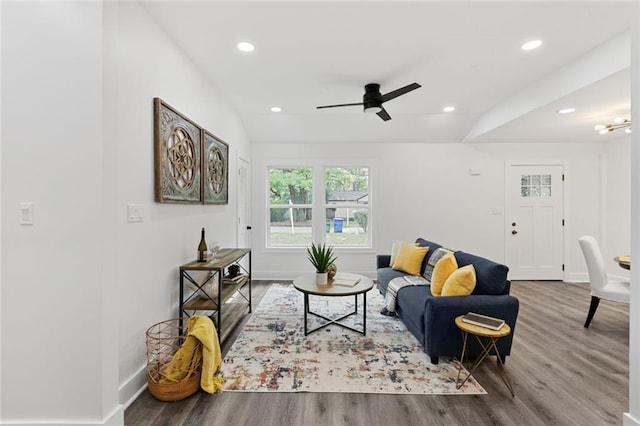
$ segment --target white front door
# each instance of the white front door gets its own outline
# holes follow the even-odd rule
[[[249,162],[239,157],[238,162],[238,188],[237,186],[238,196],[237,198],[238,202],[237,207],[238,211],[237,228],[237,247],[246,248],[251,248],[251,240],[250,209],[250,195]]]
[[[539,165],[508,163],[506,167],[506,209],[505,213],[506,237],[506,263],[509,268],[509,279],[514,280],[558,280],[563,278],[563,165]]]

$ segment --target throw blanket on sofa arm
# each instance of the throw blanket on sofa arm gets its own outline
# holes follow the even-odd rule
[[[390,281],[385,294],[385,307],[381,313],[385,315],[395,314],[396,300],[398,292],[401,288],[408,286],[421,285],[427,285],[431,284],[423,276],[417,276],[408,275],[395,278]]]

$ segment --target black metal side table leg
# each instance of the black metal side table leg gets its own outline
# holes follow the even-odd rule
[[[309,308],[309,294],[305,292],[304,297],[304,335],[307,336],[308,334],[308,328],[307,324]]]
[[[366,316],[367,304],[366,302],[367,292],[364,292],[363,295],[363,335],[367,336],[366,335]],[[356,294],[356,298],[357,300],[357,296]]]

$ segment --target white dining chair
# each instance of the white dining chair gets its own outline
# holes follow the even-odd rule
[[[588,328],[601,299],[617,302],[629,304],[630,300],[630,284],[628,281],[616,280],[608,278],[602,254],[595,238],[589,235],[586,235],[579,238],[579,243],[585,259],[588,271],[591,293],[591,301],[586,321],[583,327]]]

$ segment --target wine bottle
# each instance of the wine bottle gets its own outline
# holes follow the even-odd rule
[[[201,233],[201,238],[200,242],[198,246],[198,254],[197,261],[200,262],[206,262],[206,257],[207,247],[205,237],[205,229],[203,226]]]

